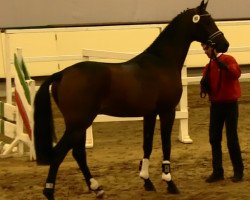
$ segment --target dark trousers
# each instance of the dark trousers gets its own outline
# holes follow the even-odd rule
[[[216,103],[212,102],[210,108],[210,119],[209,134],[209,138],[212,149],[212,155],[213,173],[221,175],[224,173],[222,165],[222,153],[221,144],[223,127],[225,123],[226,131],[227,145],[231,160],[233,166],[234,174],[239,175],[243,174],[243,164],[242,160],[240,147],[238,139],[237,127],[238,125],[238,102],[222,103]]]

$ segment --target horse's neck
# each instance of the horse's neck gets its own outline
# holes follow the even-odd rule
[[[164,30],[159,36],[152,44],[151,46],[147,48],[145,52],[155,55],[164,59],[169,63],[170,63],[176,67],[181,70],[188,52],[190,45],[192,41],[190,38],[188,33],[186,34],[182,31],[186,29],[182,27],[178,27],[173,30],[169,32],[169,31]],[[187,25],[186,30],[188,30],[188,26]]]

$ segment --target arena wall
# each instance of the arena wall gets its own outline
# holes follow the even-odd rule
[[[14,28],[47,27],[84,26],[112,25],[137,24],[142,24],[167,23],[180,12],[189,8],[197,7],[201,2],[201,0],[118,0],[107,0],[103,1],[97,0],[45,0],[41,1],[27,0],[14,0],[8,1],[4,0],[0,0],[0,28]],[[250,19],[249,12],[250,1],[244,0],[228,0],[224,1],[218,0],[213,0],[208,2],[207,10],[215,20],[235,20]]]
[[[5,77],[4,65],[9,65],[9,60],[13,59],[13,55],[17,47],[22,48],[24,58],[27,63],[31,76],[45,76],[57,71],[61,70],[74,63],[81,61],[80,57],[82,49],[87,49],[120,52],[137,54],[144,50],[148,46],[150,45],[166,25],[167,24],[154,24],[150,25],[131,25],[84,27],[52,28],[46,29],[13,29],[7,30],[0,35],[0,79]],[[250,49],[243,51],[241,50],[237,51],[237,49],[245,47],[250,47],[250,21],[246,20],[241,21],[221,21],[217,22],[218,27],[224,32],[230,43],[230,48],[229,53],[236,57],[240,64],[250,64]],[[207,58],[201,50],[200,43],[194,42],[191,46],[190,50],[197,50],[197,54],[189,54],[186,60],[185,64],[188,67],[201,67],[207,62]],[[97,61],[112,62],[120,62],[120,60],[101,59],[97,59]],[[12,69],[14,68],[12,63]]]

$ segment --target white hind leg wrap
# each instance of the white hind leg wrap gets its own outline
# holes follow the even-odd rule
[[[139,174],[140,177],[144,179],[148,179],[149,177],[149,159],[143,159],[142,161],[141,170]]]
[[[167,181],[171,181],[170,166],[170,161],[166,160],[162,162],[162,180]]]
[[[91,190],[97,190],[99,188],[99,184],[98,181],[93,178],[91,178],[90,181],[90,186]]]

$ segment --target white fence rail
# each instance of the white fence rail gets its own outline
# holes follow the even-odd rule
[[[113,59],[125,61],[130,59],[137,55],[136,53],[109,52],[107,51],[82,49],[82,54],[76,55],[53,56],[31,57],[24,57],[26,63],[35,62],[53,61],[82,60],[94,60],[97,58],[109,59]],[[187,75],[187,68],[188,67],[184,66],[182,72],[183,95],[182,96],[179,105],[179,110],[176,111],[176,119],[180,119],[179,131],[179,135],[178,137],[181,142],[186,143],[192,143],[192,140],[189,135],[188,130],[188,109],[187,84],[196,84],[200,82],[201,76],[189,77]],[[94,122],[99,122],[122,121],[127,121],[142,120],[142,118],[122,118],[112,117],[104,115],[98,115]],[[244,47],[234,47],[229,49],[229,52],[241,52],[250,51],[249,45]],[[91,148],[93,145],[93,141],[92,126],[87,131],[87,138]],[[203,54],[205,53],[200,49],[190,49],[188,54],[192,55]],[[244,73],[240,79],[243,81],[250,79],[250,73]],[[11,95],[9,93],[13,92],[8,90],[6,91],[7,95]],[[11,60],[10,63],[14,63],[14,60]]]
[[[114,59],[127,60],[132,58],[138,54],[138,52],[130,53],[117,52],[107,51],[98,50],[82,49],[82,54],[74,55],[69,55],[49,56],[42,56],[26,57],[24,58],[26,63],[41,62],[63,61],[82,60],[80,59],[95,57],[95,58]],[[241,47],[233,47],[229,48],[228,52],[243,52],[250,51],[250,46],[243,46]],[[203,53],[205,52],[200,49],[190,49],[188,53],[188,55],[192,55],[205,54]],[[11,58],[10,64],[14,64],[14,60],[12,59]]]
[[[26,67],[22,59],[21,51],[17,51],[17,54],[15,54],[15,68],[16,68],[14,77],[15,89],[15,94],[16,106],[8,103],[0,102],[1,107],[0,112],[1,113],[0,120],[0,133],[12,140],[12,142],[8,144],[8,143],[1,142],[0,157],[5,157],[12,156],[14,152],[20,156],[24,155],[26,152],[29,153],[30,160],[35,160],[35,153],[33,139],[33,101],[35,93],[35,81],[30,78],[27,72]]]

